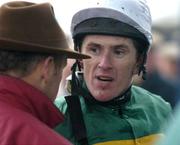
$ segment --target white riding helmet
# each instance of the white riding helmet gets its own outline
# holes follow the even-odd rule
[[[78,35],[95,33],[104,34],[116,35],[123,36],[136,37],[141,39],[146,42],[150,46],[152,42],[151,24],[152,24],[151,16],[149,8],[146,1],[144,0],[89,0],[89,2],[86,0],[86,2],[87,6],[86,6],[75,14],[72,19],[71,26],[71,32],[73,36],[75,39]],[[106,19],[110,19],[113,21],[109,23],[111,24],[106,24]],[[102,19],[102,21],[98,22],[99,19]],[[89,24],[85,22],[89,20]],[[118,25],[117,26],[114,24],[118,23]],[[118,22],[120,22],[120,26],[119,24]],[[102,24],[103,21],[103,26]]]

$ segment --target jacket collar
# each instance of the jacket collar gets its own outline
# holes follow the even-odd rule
[[[47,125],[52,128],[56,126],[58,124],[63,121],[64,118],[62,114],[56,107],[50,99],[44,94],[40,91],[29,84],[20,79],[8,76],[0,75],[0,101],[12,106],[13,107],[21,110],[31,114],[32,115],[36,118],[43,122]]]

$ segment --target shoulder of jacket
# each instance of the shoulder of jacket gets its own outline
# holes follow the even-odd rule
[[[136,86],[132,86],[132,96],[133,96],[135,101],[139,103],[141,103],[148,106],[152,106],[158,108],[160,112],[161,111],[170,112],[172,111],[172,109],[169,103],[167,102],[160,96],[150,92],[140,87]]]

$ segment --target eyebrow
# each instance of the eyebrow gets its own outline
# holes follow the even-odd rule
[[[110,47],[115,48],[117,49],[118,48],[123,48],[128,49],[129,47],[128,46],[124,44],[119,44],[121,45],[114,45]]]
[[[128,45],[124,44],[119,44],[115,45],[112,45],[109,47],[117,49],[119,48],[120,49],[125,48],[123,49],[128,49],[129,48]],[[87,47],[93,47],[91,46],[96,47],[102,47],[102,45],[97,43],[91,42],[89,43],[88,43]]]
[[[102,47],[100,44],[92,42],[90,42],[90,44],[89,42],[87,46],[100,47]]]

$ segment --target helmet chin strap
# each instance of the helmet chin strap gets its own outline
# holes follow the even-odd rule
[[[73,65],[71,69],[72,71],[71,91],[71,95],[65,97],[69,111],[70,118],[72,129],[73,135],[74,133],[75,138],[79,143],[81,145],[88,145],[88,142],[85,124],[83,117],[82,108],[81,110],[81,105],[79,97],[79,93],[80,89],[79,90],[80,83],[76,75],[77,67],[80,71],[80,64],[78,60],[76,60],[76,61]]]
[[[71,94],[74,95],[79,95],[80,91],[79,93],[80,89],[79,89],[81,84],[80,83],[76,75],[76,71],[81,71],[81,68],[79,60],[76,60],[76,61],[73,65],[71,69],[72,73],[71,89]]]

